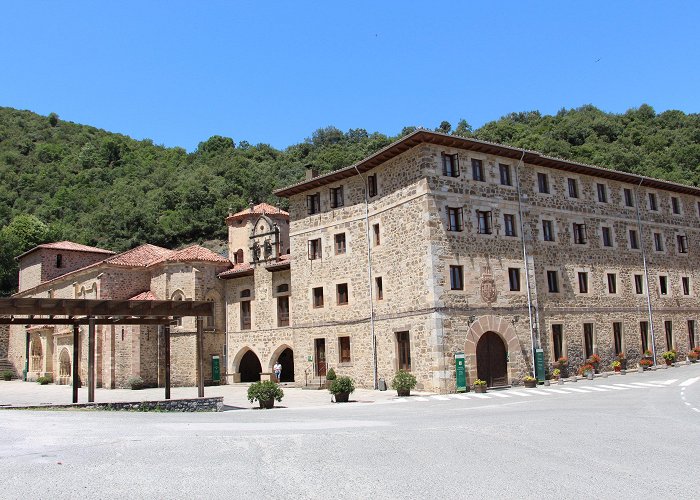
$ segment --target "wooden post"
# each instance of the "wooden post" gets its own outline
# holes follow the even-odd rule
[[[80,384],[79,369],[79,360],[80,326],[77,324],[73,324],[73,355],[72,378],[72,403],[78,403],[78,389]]]
[[[88,334],[88,402],[94,402],[95,398],[95,339],[95,317],[89,317]]]
[[[165,353],[164,351],[165,361],[165,399],[170,399],[171,396],[170,391],[171,387],[170,386],[171,381],[170,378],[170,325],[166,324],[163,329],[164,335],[164,345]]]
[[[203,324],[204,318],[200,316],[196,316],[197,334],[197,375],[198,393],[198,397],[203,398],[204,396],[204,387],[203,352],[204,351],[203,344],[204,331]]]
[[[24,370],[23,379],[26,382],[28,379],[29,364],[30,350],[30,333],[27,329],[26,333],[25,356],[25,366]]]

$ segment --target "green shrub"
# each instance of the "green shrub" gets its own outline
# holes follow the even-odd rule
[[[671,350],[667,351],[662,354],[663,359],[673,362],[675,361],[677,357],[677,353],[675,351]]]
[[[330,368],[327,372],[326,376],[326,380],[329,381],[331,381],[336,380],[337,376],[333,368]]]
[[[37,383],[41,385],[46,385],[52,382],[52,377],[50,376],[42,376],[37,378]]]
[[[341,376],[332,381],[329,391],[333,394],[336,395],[340,393],[351,393],[355,391],[354,381],[349,377],[345,376]]]
[[[127,386],[133,390],[140,390],[144,388],[144,383],[143,379],[139,376],[131,376],[127,381]]]
[[[7,381],[9,381],[12,379],[13,373],[13,372],[9,370],[6,370],[1,373],[0,372],[0,376],[3,380]]]
[[[273,399],[280,403],[284,395],[283,391],[276,382],[268,381],[254,382],[248,389],[247,394],[248,401],[252,403],[256,401],[268,401]]]
[[[403,370],[399,370],[395,375],[391,383],[391,388],[395,390],[400,391],[410,390],[416,387],[417,381],[414,375],[408,372]]]

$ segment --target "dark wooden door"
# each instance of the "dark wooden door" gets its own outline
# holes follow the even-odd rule
[[[325,343],[325,339],[315,339],[315,349],[316,371],[316,376],[325,376],[327,367],[326,366],[326,358]]]
[[[478,378],[486,381],[489,387],[496,386],[503,386],[508,384],[507,371],[506,347],[499,335],[494,332],[486,332],[480,339],[477,345],[477,372]]]

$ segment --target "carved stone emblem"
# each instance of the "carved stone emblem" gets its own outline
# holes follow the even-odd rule
[[[491,304],[496,301],[497,295],[496,285],[493,276],[490,266],[487,261],[486,267],[481,277],[481,283],[480,288],[481,296],[482,300],[490,305]]]

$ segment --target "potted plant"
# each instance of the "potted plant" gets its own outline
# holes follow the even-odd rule
[[[247,397],[250,403],[254,403],[257,399],[260,408],[267,409],[273,408],[275,400],[280,403],[284,395],[283,391],[276,382],[269,381],[261,381],[253,383],[248,389],[247,393]]]
[[[560,371],[560,375],[563,379],[568,377],[568,368],[569,362],[567,357],[566,356],[562,356],[557,360],[556,365],[556,369],[557,367]]]
[[[403,370],[399,370],[394,377],[391,384],[392,389],[396,390],[398,396],[402,397],[406,396],[410,396],[410,390],[416,387],[417,381],[414,375],[408,372]]]
[[[487,391],[487,385],[486,381],[477,378],[474,382],[473,384],[474,390],[474,392],[479,393],[486,393]]]
[[[4,381],[11,381],[13,375],[12,371],[8,370],[6,370],[1,373],[1,376]]]
[[[355,391],[354,381],[349,377],[345,376],[341,376],[333,380],[329,390],[333,395],[336,403],[348,402],[350,394]]]
[[[622,365],[620,361],[618,360],[614,360],[611,365],[611,366],[615,372],[619,373],[621,371],[622,367]]]
[[[336,373],[333,368],[329,368],[326,374],[326,389],[330,389],[330,384],[331,386],[332,381],[336,380],[337,376]]]
[[[594,366],[590,363],[586,363],[579,368],[578,374],[582,376],[584,376],[590,380],[593,379],[593,375],[595,371],[595,370]]]
[[[639,362],[639,366],[644,370],[648,369],[653,365],[653,361],[651,359],[647,358],[642,358]]]
[[[135,390],[140,390],[144,388],[144,383],[143,379],[139,376],[130,376],[127,381],[127,385],[130,389]]]
[[[693,350],[688,353],[687,358],[691,363],[693,363],[697,362],[699,357],[700,357],[700,354],[694,350]]]
[[[535,388],[537,384],[537,381],[535,377],[528,375],[527,375],[522,378],[525,387],[528,388]]]
[[[599,373],[599,366],[601,359],[599,355],[597,354],[592,354],[587,360],[587,364],[590,364],[593,368],[595,373]]]
[[[662,356],[665,361],[666,365],[670,366],[671,365],[675,362],[677,355],[675,351],[674,350],[670,350],[663,353]]]
[[[617,361],[619,361],[621,370],[625,370],[627,367],[627,360],[625,355],[624,352],[621,352],[616,355]]]

